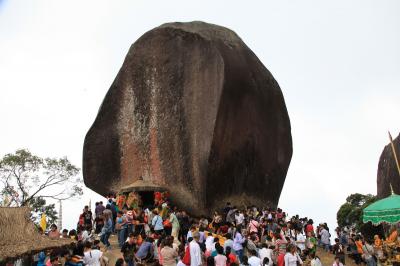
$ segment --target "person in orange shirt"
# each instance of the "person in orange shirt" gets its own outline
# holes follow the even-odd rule
[[[350,238],[349,239],[349,246],[350,252],[349,256],[353,259],[356,265],[360,265],[362,261],[361,255],[358,251],[358,247],[356,243],[356,239],[358,242],[359,238],[355,239],[352,237]]]
[[[362,240],[361,241],[360,237],[357,236],[355,239],[355,243],[357,248],[358,254],[361,254],[362,256],[363,252],[363,248],[362,250],[363,245]]]

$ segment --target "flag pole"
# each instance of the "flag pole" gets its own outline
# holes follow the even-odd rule
[[[391,144],[392,149],[394,156],[394,157],[397,167],[399,175],[400,175],[400,167],[396,152],[392,137],[390,131],[388,131],[389,137]]]

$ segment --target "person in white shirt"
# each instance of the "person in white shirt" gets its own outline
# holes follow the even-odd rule
[[[309,255],[310,259],[311,259],[310,266],[322,266],[322,264],[319,258],[319,257],[316,256],[315,253],[311,252]]]
[[[333,262],[333,266],[342,266],[344,265],[340,262],[340,258],[336,256],[335,259],[334,264]]]
[[[84,231],[82,233],[82,242],[84,243],[90,241],[90,240],[92,236],[90,231],[90,227],[88,226],[86,226]]]
[[[289,245],[287,249],[287,251],[288,251],[284,257],[285,266],[297,266],[297,263],[301,264],[302,266],[303,262],[299,256],[296,252],[297,248],[295,245]]]
[[[302,253],[305,249],[305,245],[306,237],[300,232],[301,231],[297,229],[295,231],[296,243],[297,247],[301,250]]]
[[[321,237],[321,242],[326,252],[327,250],[327,253],[330,249],[330,236],[331,236],[327,229],[326,229],[324,225],[323,226],[323,227],[319,234]]]
[[[179,260],[177,264],[177,266],[188,266],[182,262],[182,260]]]
[[[255,250],[249,250],[250,255],[251,255],[248,260],[249,265],[252,266],[260,266],[261,264],[261,260],[258,256],[257,258],[257,251]]]
[[[103,254],[100,250],[94,249],[96,250],[92,250],[92,243],[90,242],[86,242],[85,247],[84,255],[83,260],[86,266],[101,266],[101,261]]]
[[[263,262],[265,257],[269,259],[269,261],[268,265],[271,266],[273,265],[272,257],[273,251],[273,250],[267,247],[269,246],[265,243],[264,244],[263,242],[262,247],[259,251],[259,256],[261,261]]]
[[[199,232],[197,232],[197,231],[193,233],[193,240],[189,243],[190,255],[190,262],[191,260],[190,266],[198,266],[202,265],[201,255],[201,251],[200,247],[198,243],[200,237]]]
[[[237,213],[236,211],[235,217],[236,225],[242,225],[244,221],[244,215],[242,211],[238,211]]]
[[[211,232],[208,232],[208,235],[205,242],[206,248],[207,250],[211,252],[212,246],[213,248],[214,241],[214,237],[213,237]]]
[[[177,264],[177,266],[187,266],[187,265],[183,263],[181,259],[180,259]]]

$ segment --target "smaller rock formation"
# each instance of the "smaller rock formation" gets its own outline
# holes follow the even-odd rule
[[[390,184],[392,185],[393,189],[396,194],[400,194],[400,176],[396,164],[392,148],[390,143],[385,146],[385,147],[380,157],[377,174],[377,194],[378,198],[385,198],[391,194]],[[400,149],[400,135],[392,141],[393,142],[399,159],[400,153],[399,155]]]

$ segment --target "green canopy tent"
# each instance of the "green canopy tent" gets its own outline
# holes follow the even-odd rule
[[[400,196],[392,192],[392,194],[388,197],[375,202],[367,207],[363,211],[363,223],[372,222],[375,226],[382,223],[395,224],[400,222]]]
[[[382,223],[395,224],[400,222],[400,196],[394,193],[392,186],[390,183],[391,195],[388,197],[380,200],[370,205],[363,210],[363,222],[365,223],[370,222],[375,225],[378,225]],[[388,131],[391,146],[399,174],[400,176],[400,164],[396,152],[392,137]]]

